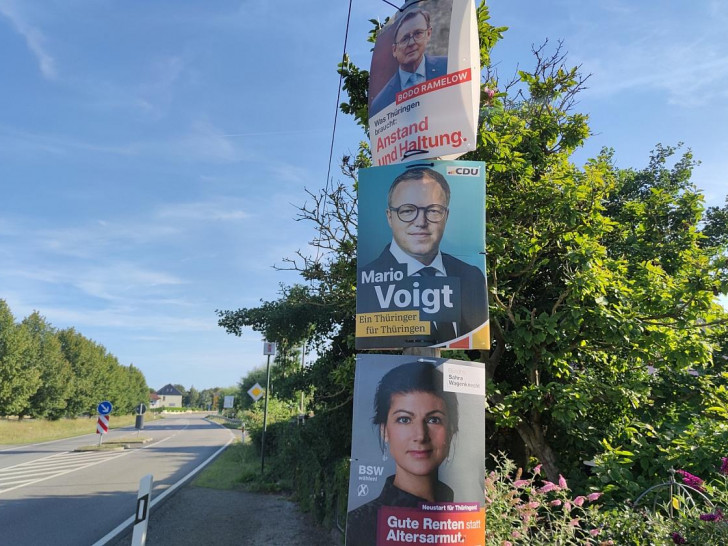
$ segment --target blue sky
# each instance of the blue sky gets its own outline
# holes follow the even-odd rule
[[[348,2],[214,1],[0,0],[0,292],[19,321],[36,309],[56,328],[73,327],[105,347],[123,363],[138,366],[154,389],[170,382],[200,388],[232,385],[253,368],[265,363],[260,334],[250,331],[238,339],[219,328],[214,310],[250,307],[277,297],[279,285],[297,281],[295,273],[274,271],[313,237],[311,226],[296,221],[297,206],[306,200],[305,188],[315,192],[325,185],[339,79],[335,69],[343,50]],[[728,5],[718,1],[677,2],[493,0],[490,4],[493,24],[511,27],[492,55],[503,78],[532,65],[531,44],[562,39],[570,61],[592,75],[577,109],[588,114],[595,135],[575,159],[581,163],[604,146],[614,147],[619,166],[642,168],[655,144],[685,142],[702,162],[693,177],[711,205],[723,205],[727,188],[728,112]],[[347,51],[357,64],[368,69],[371,44],[365,41],[371,18],[385,18],[394,8],[379,0],[354,0]],[[364,136],[348,117],[339,115],[333,158],[354,152]]]

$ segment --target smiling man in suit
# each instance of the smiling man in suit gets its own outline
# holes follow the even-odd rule
[[[394,32],[394,41],[392,45],[392,54],[399,64],[398,69],[392,77],[371,102],[370,111],[370,117],[395,101],[397,93],[414,85],[447,74],[447,56],[431,56],[425,55],[425,51],[432,34],[429,12],[421,9],[416,9],[405,12],[396,24]]]
[[[392,233],[392,240],[377,258],[359,270],[359,290],[363,290],[361,300],[367,307],[374,306],[380,311],[395,311],[401,299],[408,297],[396,290],[409,290],[413,301],[419,300],[420,320],[432,320],[430,336],[413,337],[411,345],[433,345],[440,344],[467,334],[483,324],[487,319],[486,281],[480,269],[440,250],[440,243],[443,237],[449,215],[450,187],[444,176],[431,168],[417,166],[407,169],[395,178],[389,189],[386,213],[387,221]],[[376,309],[368,308],[361,312],[371,312]]]

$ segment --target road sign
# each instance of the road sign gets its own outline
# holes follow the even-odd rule
[[[106,415],[110,414],[113,408],[112,403],[108,401],[104,401],[98,404],[97,410],[100,415]]]
[[[145,404],[141,403],[135,407],[135,411],[137,415],[144,415],[147,410],[147,408]]]
[[[252,387],[251,387],[247,392],[251,398],[255,401],[257,401],[263,396],[264,392],[264,391],[261,386],[257,383]]]
[[[151,494],[153,479],[153,475],[149,474],[141,478],[139,488],[132,540],[132,546],[144,546],[146,541],[147,528],[148,524],[148,517],[151,500]]]
[[[264,355],[274,356],[276,353],[276,343],[274,342],[269,342],[265,341],[264,344]]]
[[[234,402],[234,396],[230,395],[224,397],[224,403],[223,407],[224,409],[228,409],[233,408]]]
[[[97,421],[97,434],[104,434],[108,433],[109,425],[109,415],[99,415]]]

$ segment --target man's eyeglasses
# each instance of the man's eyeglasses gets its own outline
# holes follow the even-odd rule
[[[404,204],[398,207],[389,207],[390,210],[395,212],[400,221],[405,222],[409,222],[413,221],[418,217],[419,211],[423,211],[427,221],[433,223],[438,223],[444,219],[448,212],[448,208],[444,206],[436,204],[430,205],[426,207],[419,207],[413,204]]]
[[[426,34],[430,27],[429,28],[424,30],[420,29],[408,34],[405,34],[400,40],[395,42],[395,45],[399,47],[406,47],[412,39],[416,44],[420,44],[424,39]]]

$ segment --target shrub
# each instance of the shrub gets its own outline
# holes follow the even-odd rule
[[[527,545],[531,546],[576,545],[583,546],[590,545],[613,544],[608,540],[603,539],[595,502],[599,499],[602,493],[594,491],[586,495],[573,496],[566,481],[562,476],[557,484],[541,479],[539,464],[527,478],[521,469],[516,469],[515,464],[502,455],[494,457],[497,468],[488,474],[485,481],[486,531],[486,544],[502,546]]]

